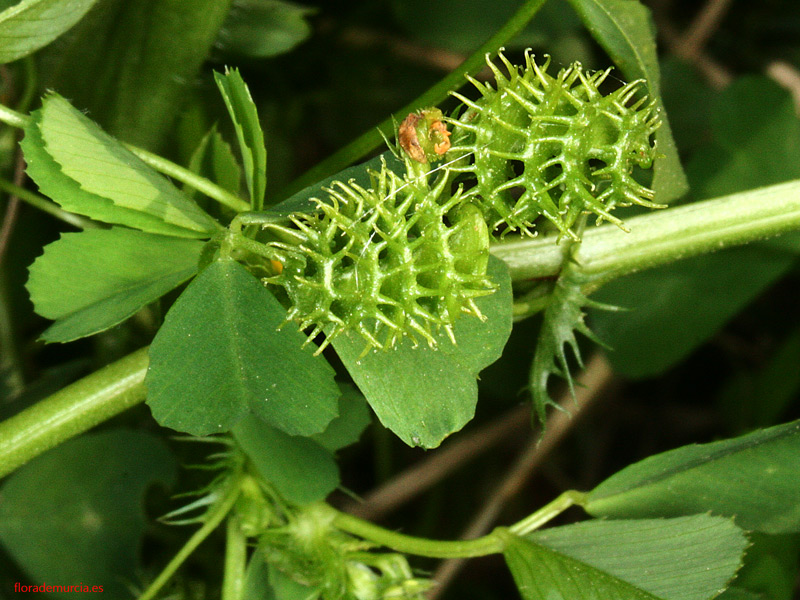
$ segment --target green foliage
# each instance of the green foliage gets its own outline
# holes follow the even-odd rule
[[[311,30],[306,18],[316,11],[309,8],[281,0],[234,0],[229,13],[220,31],[215,44],[217,49],[225,53],[257,59],[271,57],[288,52],[309,37]]]
[[[740,567],[742,554],[748,545],[748,538],[729,519],[704,515],[669,519],[593,521],[549,529],[529,535],[525,541],[515,542],[506,557],[510,565],[517,565],[517,583],[528,586],[528,593],[523,593],[524,598],[542,598],[554,588],[540,580],[538,559],[562,569],[574,561],[574,571],[559,581],[556,587],[564,599],[591,598],[587,591],[597,587],[609,586],[604,597],[637,598],[655,597],[665,600],[703,600],[713,597],[729,583]],[[526,564],[538,575],[530,581],[526,572]]]
[[[48,44],[75,25],[98,0],[23,0],[18,3],[14,3],[0,13],[0,63],[9,63],[28,55]]]
[[[185,237],[207,237],[218,227],[211,218],[166,179],[153,171],[117,141],[106,133],[57,94],[52,94],[45,99],[43,107],[26,132],[28,143],[24,146],[28,163],[34,165],[28,171],[43,192],[57,199],[64,208],[96,219],[137,228],[152,232]]]
[[[340,393],[333,379],[334,373],[323,358],[313,356],[310,348],[302,349],[303,335],[289,327],[278,329],[283,322],[284,310],[263,285],[236,262],[222,259],[211,264],[191,283],[169,312],[150,349],[150,366],[147,377],[148,401],[155,417],[162,425],[197,435],[226,432],[249,412],[290,435],[307,435],[321,432],[336,415],[336,400]]]
[[[57,91],[82,110],[88,110],[93,119],[111,134],[123,140],[149,149],[163,146],[177,114],[183,105],[188,91],[193,87],[229,9],[230,0],[100,0],[77,26],[41,53],[41,75],[43,88]]]
[[[199,241],[168,237],[116,227],[108,230],[91,230],[81,233],[65,233],[60,240],[47,246],[44,253],[30,268],[28,290],[38,313],[56,321],[41,336],[46,342],[65,342],[95,334],[123,321],[143,307],[159,298],[193,276],[196,272],[203,244]]]
[[[64,585],[77,584],[102,585],[106,594],[116,598],[128,597],[126,582],[136,581],[139,544],[148,524],[141,505],[144,493],[152,484],[172,485],[176,476],[176,460],[162,441],[148,433],[125,430],[112,430],[69,441],[25,466],[4,482],[0,496],[0,541],[33,581]],[[74,597],[72,593],[58,593],[57,598]]]
[[[453,336],[458,342],[453,345],[443,331],[438,334],[439,339],[435,349],[425,345],[416,345],[407,338],[390,351],[372,351],[363,356],[363,341],[351,334],[339,336],[332,344],[354,380],[383,424],[409,445],[433,449],[447,436],[460,429],[473,417],[477,398],[476,378],[479,372],[497,359],[510,333],[511,325],[510,301],[511,287],[504,265],[495,259],[490,259],[489,274],[499,287],[498,292],[477,301],[478,307],[487,318],[487,324],[472,318],[462,317],[453,326]]]
[[[0,551],[15,564],[0,568],[0,589],[10,581],[92,579],[121,599],[146,584],[138,600],[220,598],[232,600],[422,600],[430,585],[406,557],[456,558],[503,554],[523,599],[703,600],[708,598],[788,600],[797,574],[799,420],[701,446],[683,446],[624,468],[587,493],[569,490],[522,520],[472,540],[445,541],[425,524],[456,520],[497,478],[475,470],[439,488],[412,511],[421,517],[399,534],[333,508],[345,486],[359,493],[418,459],[417,447],[431,450],[474,418],[480,391],[487,416],[514,402],[528,364],[535,414],[544,420],[554,373],[574,387],[570,361],[583,366],[576,332],[616,345],[619,372],[653,376],[688,355],[775,280],[796,276],[797,235],[734,250],[727,247],[800,227],[796,182],[627,218],[682,196],[687,186],[665,111],[674,122],[696,200],[800,177],[800,129],[789,95],[762,77],[745,77],[717,94],[672,62],[661,77],[650,15],[638,0],[553,0],[531,26],[544,0],[508,0],[490,8],[486,1],[342,3],[336,14],[323,6],[311,37],[310,9],[279,0],[110,0],[61,2],[0,0],[0,60],[24,57],[59,36],[49,49],[3,69],[1,122],[26,129],[22,146],[29,176],[60,208],[17,181],[14,132],[0,134],[0,189],[48,213],[34,217],[9,202],[0,231],[0,384],[2,413],[20,413],[0,423],[0,472],[5,473],[111,417],[164,438],[176,429],[208,443],[163,445],[150,434],[110,430],[66,443],[12,474],[0,493]],[[552,462],[550,474],[591,487],[612,459],[618,466],[633,454],[616,442],[642,439],[637,455],[672,446],[673,422],[714,423],[715,429],[684,430],[685,438],[722,436],[791,415],[798,385],[796,318],[767,304],[743,323],[772,326],[763,347],[743,358],[726,348],[727,368],[752,362],[753,387],[734,391],[743,377],[704,365],[682,398],[682,409],[706,416],[705,399],[721,398],[722,419],[677,418],[654,397],[654,428],[619,401]],[[394,123],[397,144],[362,165],[349,164],[379,149],[375,129],[291,183],[286,201],[271,191],[403,103]],[[63,350],[32,343],[44,327],[10,291],[31,263],[28,289],[38,314],[56,321],[40,336],[50,343],[101,334]],[[199,470],[183,474],[180,508],[160,493],[141,498],[152,481],[172,482],[176,455]],[[432,107],[486,59],[496,79],[455,95],[465,106]],[[553,76],[520,48],[491,61],[499,46],[531,41],[548,47],[561,70]],[[452,56],[438,50],[476,48],[487,37],[480,51],[408,105]],[[482,588],[454,590],[453,596],[508,595],[500,580],[480,573]],[[575,504],[597,520],[537,530]],[[197,527],[183,537],[145,528],[145,515],[165,514],[164,523]],[[611,281],[599,298],[636,309],[620,318],[585,312],[604,306],[589,296]],[[538,481],[507,513],[547,498],[556,484]],[[405,29],[438,47],[421,50],[406,39],[373,34]],[[570,61],[617,65],[630,84]],[[57,237],[47,214],[86,230]],[[543,318],[516,329],[514,345],[504,348],[514,323],[539,310]],[[680,263],[614,283],[619,275],[689,257]],[[109,366],[74,383],[78,370],[110,362]],[[118,140],[161,149],[175,162]],[[268,142],[270,150],[270,203],[265,202]],[[478,383],[483,370],[499,359],[498,369]],[[224,76],[203,61],[225,61]],[[133,324],[114,327],[144,307]],[[120,414],[145,398],[150,406]],[[42,108],[26,114],[41,91]],[[589,215],[601,228],[584,230]],[[468,455],[485,441],[466,443]]]
[[[291,503],[303,504],[322,500],[339,485],[338,469],[333,454],[326,449],[312,438],[301,436],[291,436],[251,415],[247,415],[236,424],[233,430],[234,437],[244,453],[248,456],[258,474],[273,485],[278,493]]]
[[[266,169],[267,155],[264,143],[263,135],[254,103],[247,87],[237,70],[231,70],[222,75],[215,73],[215,80],[225,102],[234,125],[244,166],[245,177],[250,195],[250,201],[252,209],[257,211],[263,208],[266,185]]]
[[[634,518],[686,515],[709,510],[717,514],[734,517],[738,525],[744,528],[772,534],[797,532],[800,527],[800,505],[798,499],[797,473],[800,441],[800,421],[756,431],[741,437],[707,444],[686,446],[645,459],[626,468],[603,482],[590,493],[586,510],[597,517]]]
[[[241,169],[229,145],[222,137],[214,125],[202,139],[193,152],[189,162],[189,169],[235,194],[238,194],[241,186]],[[196,199],[198,192],[185,185],[183,191],[191,197]]]

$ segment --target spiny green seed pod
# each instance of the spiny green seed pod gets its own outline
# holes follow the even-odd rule
[[[541,66],[526,52],[524,68],[513,66],[501,53],[499,57],[508,70],[507,76],[486,57],[496,77],[496,89],[469,78],[482,95],[475,101],[454,93],[468,108],[458,120],[451,120],[455,129],[450,156],[468,158],[453,165],[454,170],[473,173],[477,180],[476,194],[492,230],[505,226],[506,230],[534,234],[534,220],[544,215],[561,233],[577,239],[571,228],[580,214],[590,212],[622,227],[621,221],[609,213],[614,207],[634,204],[655,208],[662,207],[653,203],[653,192],[632,178],[634,166],[649,168],[656,156],[655,144],[651,139],[660,122],[657,106],[645,96],[633,101],[643,81],[632,82],[605,96],[597,89],[611,71],[585,73],[577,62],[554,77],[546,73],[550,58]]]
[[[265,281],[284,287],[291,305],[287,319],[298,323],[302,329],[311,328],[310,340],[325,330],[326,338],[319,351],[343,331],[357,331],[368,342],[368,348],[391,348],[405,336],[424,339],[433,347],[436,343],[434,332],[443,327],[452,338],[452,325],[463,312],[482,317],[473,299],[492,293],[495,287],[487,276],[489,234],[481,212],[477,207],[465,202],[460,190],[451,196],[447,177],[441,177],[438,184],[431,189],[426,176],[401,178],[384,165],[380,172],[372,172],[372,188],[365,189],[354,183],[335,183],[328,191],[328,202],[317,200],[318,214],[294,214],[290,219],[295,228],[272,225],[268,227],[283,240],[269,242],[282,266],[282,273]]]

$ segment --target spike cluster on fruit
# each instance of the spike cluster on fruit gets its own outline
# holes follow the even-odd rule
[[[458,120],[451,120],[455,129],[451,154],[465,158],[453,169],[473,174],[476,180],[476,201],[483,210],[492,230],[517,231],[533,235],[536,218],[543,217],[552,222],[561,234],[578,239],[572,228],[580,214],[589,212],[623,227],[621,221],[610,213],[615,207],[634,204],[655,208],[652,191],[633,178],[634,167],[649,168],[656,156],[655,144],[651,139],[661,122],[656,104],[645,96],[635,99],[643,81],[631,82],[604,96],[599,89],[611,70],[587,73],[576,63],[553,76],[548,74],[549,59],[539,66],[528,52],[523,67],[513,66],[501,53],[499,58],[506,65],[507,75],[486,58],[496,77],[495,88],[470,78],[482,96],[476,100],[454,93],[468,108]]]

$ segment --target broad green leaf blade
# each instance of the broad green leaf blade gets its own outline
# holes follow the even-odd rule
[[[248,89],[237,69],[226,70],[225,76],[218,73],[214,74],[217,85],[222,95],[234,125],[244,165],[246,182],[250,193],[252,211],[257,211],[263,209],[266,186],[266,164],[267,156],[263,135],[255,105]]]
[[[529,540],[512,534],[506,534],[504,556],[523,600],[665,600],[592,566]]]
[[[195,275],[203,245],[201,241],[173,238],[121,228],[114,228],[109,230],[88,230],[84,232],[63,234],[61,239],[47,246],[44,253],[30,266],[30,276],[27,286],[37,312],[41,315],[57,321],[41,336],[46,342],[66,342],[97,333],[122,322],[137,311]]]
[[[81,110],[85,110],[107,131],[121,140],[151,150],[157,150],[169,135],[174,121],[188,94],[196,85],[200,69],[207,57],[230,6],[230,0],[103,0],[74,28],[39,55],[40,79],[43,88],[57,91]]]
[[[568,556],[665,600],[705,600],[719,594],[733,578],[740,566],[748,540],[744,533],[728,518],[704,515],[667,519],[621,520],[596,520],[540,531],[527,536],[531,541]]]
[[[530,374],[530,385],[535,413],[539,421],[544,425],[547,405],[557,405],[551,398],[548,391],[548,383],[551,375],[560,375],[566,379],[574,396],[573,381],[566,351],[569,347],[579,366],[583,367],[582,360],[575,332],[579,332],[598,344],[599,341],[585,323],[585,308],[589,306],[611,310],[615,308],[591,301],[583,294],[582,288],[592,280],[582,273],[578,264],[568,259],[556,282],[549,302],[544,312],[542,325],[540,330]]]
[[[241,179],[241,169],[230,147],[217,130],[216,124],[203,138],[191,156],[188,169],[210,180],[234,194],[239,194]],[[183,192],[194,198],[201,193],[185,185]]]
[[[148,402],[156,419],[165,426],[199,436],[227,431],[248,412],[291,435],[308,435],[322,431],[336,415],[339,390],[334,380],[334,371],[323,358],[313,356],[311,348],[301,348],[307,338],[293,327],[277,328],[284,322],[285,310],[260,282],[235,261],[221,260],[211,264],[191,283],[170,310],[150,349],[150,363],[147,378]]]
[[[315,10],[293,3],[276,0],[235,0],[220,32],[215,45],[217,49],[223,52],[259,59],[275,56],[288,52],[310,36],[311,28],[305,17],[313,14]]]
[[[625,468],[600,484],[589,495],[586,510],[593,516],[619,518],[665,517],[707,512],[733,517],[741,528],[769,533],[783,533],[800,531],[800,432],[800,420],[791,423],[757,431],[741,437],[707,444],[686,446],[651,457]]]
[[[43,102],[39,127],[46,150],[60,166],[63,174],[73,179],[87,192],[111,200],[114,204],[154,216],[165,222],[206,237],[220,227],[213,219],[167,180],[144,163],[59,95],[51,93]]]
[[[8,63],[28,55],[45,46],[75,25],[98,0],[22,0],[22,1],[0,12],[0,64]]]
[[[0,496],[0,542],[34,583],[102,585],[104,594],[111,598],[129,598],[127,582],[136,581],[141,539],[146,527],[142,496],[153,483],[172,485],[176,475],[176,461],[166,446],[158,439],[144,432],[113,430],[72,439],[32,461],[5,480]],[[75,593],[58,593],[56,598],[75,598]]]
[[[643,79],[647,81],[650,95],[655,99],[662,110],[662,125],[656,133],[657,149],[662,156],[654,161],[654,173],[653,186],[656,202],[667,203],[685,194],[688,188],[687,180],[682,168],[667,116],[664,112],[660,92],[660,76],[654,29],[648,9],[637,0],[569,0],[586,25],[592,35],[605,50],[629,80]]]
[[[27,166],[26,172],[37,184],[41,193],[49,197],[68,211],[87,216],[98,221],[123,225],[154,233],[182,237],[198,238],[207,236],[164,221],[158,216],[114,204],[111,200],[91,193],[81,188],[80,184],[64,174],[60,166],[46,151],[39,127],[41,120],[41,111],[35,111],[32,115],[31,123],[25,128],[25,136],[20,145],[23,150]]]
[[[361,359],[364,342],[358,335],[341,335],[333,340],[333,345],[352,377],[383,424],[409,445],[433,449],[447,436],[463,427],[473,417],[477,396],[476,377],[481,370],[499,358],[511,330],[511,287],[507,270],[502,262],[491,257],[489,270],[493,281],[499,285],[498,291],[477,301],[482,313],[489,318],[485,323],[473,317],[463,317],[457,321],[454,328],[457,345],[453,345],[443,331],[438,335],[438,347],[435,351],[423,343],[416,347],[406,338],[392,350],[370,352]]]
[[[337,465],[332,453],[311,438],[300,436],[291,436],[249,414],[238,422],[233,430],[233,434],[239,445],[252,462],[256,470],[287,500],[296,504],[304,504],[322,500],[339,485],[339,474]]]
[[[341,384],[342,394],[339,400],[338,415],[327,427],[323,432],[313,435],[312,439],[325,448],[333,452],[357,442],[364,430],[371,423],[371,416],[365,398],[354,386]]]

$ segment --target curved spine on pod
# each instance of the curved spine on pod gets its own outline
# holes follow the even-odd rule
[[[367,348],[389,349],[407,335],[415,341],[422,339],[432,346],[437,344],[436,333],[443,328],[453,341],[452,326],[463,312],[482,317],[474,299],[494,292],[495,287],[487,275],[489,234],[479,209],[466,202],[460,190],[450,195],[449,177],[439,177],[432,187],[426,177],[398,176],[384,164],[380,171],[371,171],[372,185],[368,190],[352,182],[336,182],[327,190],[328,200],[316,200],[318,213],[291,215],[291,228],[278,225],[268,226],[282,239],[269,242],[282,266],[280,274],[265,278],[266,283],[283,287],[290,303],[287,320],[296,322],[303,329],[311,329],[309,341],[324,331],[326,336],[318,351],[343,332],[357,332],[367,341]]]

